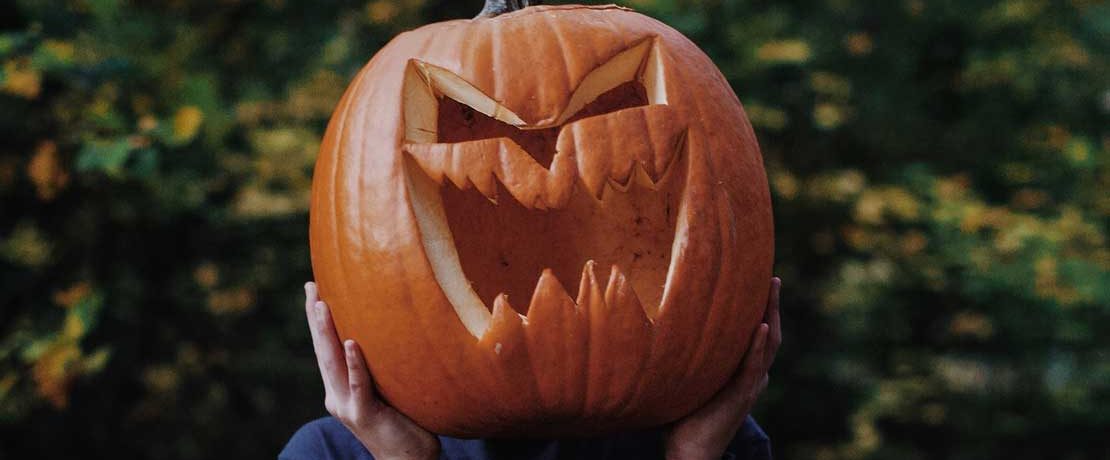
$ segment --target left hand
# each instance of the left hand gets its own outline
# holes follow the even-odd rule
[[[368,367],[360,348],[352,339],[341,344],[327,305],[318,299],[316,284],[310,282],[305,285],[306,299],[306,311],[313,343],[325,389],[325,406],[328,412],[340,421],[367,449],[376,459],[437,459],[441,448],[439,439],[387,404],[376,393]]]
[[[706,404],[696,411],[675,423],[667,435],[665,452],[667,460],[699,460],[720,459],[728,445],[744,422],[759,395],[768,386],[769,372],[782,339],[779,312],[779,295],[781,279],[772,277],[770,297],[764,315],[764,319],[753,336],[751,344],[734,378]]]

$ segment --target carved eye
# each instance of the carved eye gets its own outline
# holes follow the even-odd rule
[[[461,188],[475,187],[493,202],[497,200],[493,178],[497,177],[519,201],[530,207],[556,207],[569,196],[569,187],[539,196],[522,196],[521,182],[505,183],[504,178],[515,174],[506,165],[516,164],[516,176],[541,174],[540,171],[522,172],[544,168],[557,172],[553,162],[560,151],[577,162],[582,183],[599,199],[607,182],[622,190],[635,178],[636,165],[650,177],[642,182],[648,185],[658,180],[672,162],[684,135],[684,127],[667,107],[666,84],[655,38],[646,38],[613,56],[586,75],[570,96],[561,113],[549,123],[531,125],[459,76],[443,68],[415,59],[411,61],[406,74],[404,100],[406,148],[429,175],[439,182],[445,174]],[[583,148],[582,137],[610,139],[615,144],[603,149],[595,148],[601,140],[593,139]],[[529,155],[533,161],[510,161],[509,157],[521,159],[514,151]],[[500,162],[493,165],[491,157],[500,157]],[[447,160],[460,154],[468,158]],[[482,142],[502,139],[508,142]]]
[[[457,75],[443,68],[415,59],[411,61],[405,78],[404,113],[407,142],[414,143],[452,142],[447,139],[478,140],[486,137],[457,136],[455,132],[440,132],[440,126],[454,130],[459,126],[455,121],[463,121],[481,114],[522,130],[539,130],[559,127],[570,121],[633,107],[651,104],[666,105],[666,85],[654,40],[649,38],[617,54],[588,74],[573,92],[561,114],[552,122],[545,125],[529,125],[510,109],[503,106]]]
[[[486,115],[464,104],[444,96],[439,98],[437,129],[437,143],[456,143],[497,138],[507,138],[512,140],[544,167],[549,167],[556,152],[558,136],[563,127],[581,119],[597,116],[602,116],[625,109],[649,105],[646,89],[640,81],[632,80],[621,84],[601,95],[573,115],[564,125],[537,129],[522,129]]]

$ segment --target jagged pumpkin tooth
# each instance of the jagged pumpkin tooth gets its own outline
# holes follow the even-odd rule
[[[424,173],[438,184],[442,185],[445,176],[444,163],[446,146],[442,144],[415,144],[411,143],[405,145],[405,150]]]
[[[650,105],[626,109],[603,115],[582,119],[567,126],[560,135],[558,142],[559,151],[573,155],[576,159],[580,177],[586,187],[595,198],[601,198],[606,183],[619,191],[625,191],[634,182],[644,182],[635,176],[646,175],[652,183],[660,181],[679,153],[683,150],[680,144],[684,139],[684,125],[673,111],[665,105]]]
[[[678,156],[685,151],[686,128],[684,123],[679,122],[679,118],[670,107],[663,105],[655,105],[642,108],[646,126],[648,126],[647,137],[651,152],[648,156],[641,158],[641,163],[653,182],[659,182],[674,163]]]
[[[590,313],[591,317],[594,310],[601,310],[604,306],[604,295],[601,284],[598,281],[596,274],[596,264],[593,260],[589,260],[584,265],[583,271],[580,282],[578,297],[576,302],[580,309]]]
[[[650,326],[650,321],[629,279],[618,265],[613,265],[611,270],[610,277],[605,290],[604,297],[609,309],[609,317],[618,317],[622,320],[627,319]]]
[[[656,190],[658,180],[652,178],[651,174],[641,165],[637,165],[634,169],[632,176],[629,180],[629,183],[635,183],[636,185],[647,189]]]
[[[569,199],[576,179],[574,166],[566,154],[556,155],[549,170],[542,166],[516,143],[506,138],[492,138],[458,143],[406,144],[405,149],[427,175],[441,184],[445,176],[459,189],[466,190],[472,186],[493,202],[497,202],[498,180],[514,199],[528,208],[543,210],[563,207]]]
[[[551,173],[550,180],[547,185],[546,195],[544,198],[544,209],[551,208],[557,209],[562,208],[567,204],[573,191],[573,185],[577,179],[576,168],[572,157],[566,154],[559,152],[554,157],[551,164]]]
[[[510,305],[507,295],[501,294],[495,298],[493,303],[490,329],[485,333],[480,341],[484,346],[488,348],[496,355],[507,359],[517,353],[526,353],[523,342],[523,317]]]
[[[479,341],[479,347],[484,348],[492,376],[496,376],[494,387],[490,389],[504,399],[514,401],[514,404],[528,404],[539,397],[524,328],[524,318],[510,305],[507,294],[500,294],[493,302],[490,327]]]
[[[544,270],[540,277],[531,301],[525,326],[529,353],[539,392],[541,404],[553,413],[572,415],[579,411],[584,401],[586,380],[585,367],[588,350],[587,318],[580,312],[564,287],[550,270]]]
[[[503,323],[508,325],[523,324],[523,318],[510,303],[507,295],[502,293],[494,299],[491,315],[491,328],[497,327],[498,325]]]
[[[575,311],[575,304],[569,294],[550,269],[544,269],[538,281],[528,311],[529,324],[539,322],[546,312],[561,312],[568,309],[573,315]]]
[[[494,174],[489,171],[478,171],[473,175],[468,176],[471,182],[477,190],[491,202],[497,204],[498,195],[496,181]]]
[[[573,159],[577,168],[578,176],[584,186],[595,199],[600,199],[603,192],[604,186],[608,179],[610,166],[610,155],[583,155],[580,151],[579,142],[583,137],[581,121],[565,126],[557,138],[557,150],[559,155],[563,155],[569,159]]]
[[[520,203],[529,208],[541,202],[540,209],[564,205],[569,195],[569,191],[575,179],[574,169],[565,167],[564,162],[553,162],[551,171],[542,166],[516,143],[509,139],[501,138],[497,153],[497,162],[491,166],[506,190]]]
[[[465,147],[459,144],[436,143],[438,144],[410,144],[405,148],[427,174],[442,185],[443,177],[448,178],[458,189],[467,189],[470,184],[465,162],[460,161],[461,150],[470,150],[475,147]]]
[[[489,139],[476,141],[447,144],[447,152],[442,161],[447,162],[446,174],[459,189],[466,190],[473,186],[475,177],[482,178],[492,176],[486,151],[493,147]]]
[[[652,325],[627,277],[620,267],[613,265],[604,295],[604,302],[592,302],[590,312],[590,341],[592,350],[588,364],[589,384],[587,406],[602,411],[615,410],[624,406],[636,395],[638,386],[641,382],[651,341]]]

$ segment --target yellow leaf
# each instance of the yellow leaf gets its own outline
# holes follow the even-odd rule
[[[788,120],[788,116],[785,111],[777,108],[758,104],[746,104],[744,108],[754,126],[776,130],[782,129],[786,124]]]
[[[881,224],[883,221],[883,212],[885,205],[882,194],[874,191],[868,190],[862,194],[856,204],[853,215],[856,221],[871,224]]]
[[[0,82],[0,91],[1,91],[28,99],[34,99],[38,97],[41,91],[41,74],[38,70],[31,67],[29,59],[25,58],[6,62],[3,69],[4,80]]]
[[[829,103],[819,103],[814,109],[814,118],[818,126],[824,129],[832,129],[838,127],[844,122],[846,115],[844,108],[838,105]]]
[[[907,190],[897,187],[890,187],[885,190],[885,203],[888,210],[895,216],[903,220],[913,220],[917,218],[919,213],[920,204],[914,195]]]
[[[145,133],[153,130],[158,127],[158,120],[154,117],[150,115],[143,115],[137,122],[137,126],[140,131]]]
[[[15,227],[0,249],[0,254],[12,261],[26,266],[35,267],[41,266],[48,262],[53,248],[50,242],[46,240],[38,229],[31,222],[22,222]]]
[[[75,310],[70,310],[67,314],[64,320],[62,332],[62,336],[76,341],[81,339],[87,333],[87,326],[80,316],[73,311]]]
[[[937,179],[935,186],[935,193],[940,200],[947,202],[953,202],[961,200],[967,192],[970,186],[970,179],[964,174],[958,174],[951,176]]]
[[[179,141],[187,141],[196,136],[204,119],[204,113],[198,108],[194,106],[186,106],[179,109],[175,114],[173,120],[173,137]]]
[[[772,185],[779,196],[788,200],[797,196],[799,188],[798,182],[794,175],[784,170],[771,175],[771,181]]]
[[[811,56],[811,50],[807,42],[795,39],[789,40],[781,40],[768,42],[761,45],[756,52],[756,57],[762,61],[788,63],[799,63],[808,61]]]
[[[74,365],[82,353],[75,342],[68,340],[60,340],[51,344],[33,365],[31,371],[38,393],[57,408],[65,408],[68,403],[68,390],[76,374],[76,369]]]
[[[1082,164],[1087,162],[1091,155],[1091,148],[1089,144],[1081,140],[1077,140],[1068,143],[1064,151],[1066,157],[1074,164]]]
[[[36,189],[36,193],[42,201],[51,201],[56,195],[68,182],[69,176],[59,163],[56,144],[52,141],[44,141],[40,143],[27,166],[27,174]]]
[[[398,15],[398,7],[392,1],[382,0],[378,0],[368,4],[366,7],[366,13],[369,19],[374,23],[380,24],[388,22]]]
[[[254,292],[244,287],[216,291],[210,294],[208,299],[209,309],[213,314],[218,314],[240,313],[250,309],[254,305],[255,299]]]
[[[85,358],[82,364],[82,371],[86,373],[99,371],[103,369],[110,357],[110,351],[106,348],[101,348]]]
[[[834,73],[819,71],[810,75],[810,85],[816,92],[839,99],[847,99],[851,94],[851,82],[847,79]]]
[[[74,46],[72,42],[56,40],[45,40],[41,46],[51,55],[60,61],[67,62],[71,61],[74,55]]]

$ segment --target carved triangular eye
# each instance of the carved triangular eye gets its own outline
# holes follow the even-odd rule
[[[446,97],[440,98],[438,108],[437,135],[437,143],[455,143],[497,138],[508,138],[518,145],[544,167],[549,167],[556,153],[559,134],[564,127],[580,119],[603,115],[630,108],[648,105],[649,101],[644,86],[636,79],[621,84],[599,96],[572,116],[565,125],[538,129],[521,129],[486,115],[464,104]]]
[[[570,120],[589,116],[581,111],[605,95],[629,95],[634,97],[620,101],[608,101],[605,105],[612,111],[644,104],[667,104],[664,75],[655,39],[647,38],[617,54],[585,76],[571,95],[566,106],[554,122],[541,125],[529,125],[510,109],[497,102],[465,80],[447,69],[415,59],[411,60],[405,75],[404,95],[405,141],[412,143],[449,142],[439,136],[441,99],[447,99],[480,114],[519,129],[536,130],[561,126]],[[625,92],[615,91],[626,86]]]
[[[650,104],[666,104],[665,91],[657,47],[654,40],[647,39],[617,54],[605,63],[591,71],[576,88],[563,112],[554,124],[556,126],[564,124],[586,106],[600,97],[623,84],[634,81],[640,82],[646,91],[645,96]]]

